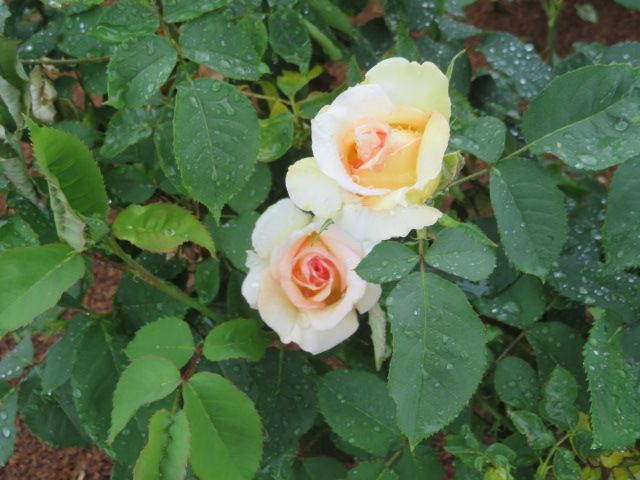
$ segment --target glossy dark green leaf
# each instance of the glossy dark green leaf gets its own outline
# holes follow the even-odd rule
[[[249,38],[224,16],[213,13],[204,15],[189,23],[182,29],[180,36],[180,46],[185,55],[190,59],[214,69],[225,76],[236,79],[257,80],[261,75],[260,59]]]
[[[25,335],[19,343],[0,360],[0,380],[9,380],[21,377],[24,372],[24,369],[32,364],[34,359],[34,353],[33,344],[29,335]]]
[[[581,469],[579,464],[575,460],[570,450],[561,448],[555,452],[553,459],[553,471],[555,480],[572,480],[581,477]]]
[[[369,461],[359,463],[357,466],[349,471],[347,476],[347,480],[367,480],[371,479],[382,480],[399,480],[398,475],[385,466],[385,462],[381,460]]]
[[[234,267],[241,271],[248,270],[245,264],[247,256],[247,251],[251,249],[251,233],[259,216],[256,212],[247,212],[218,226],[213,221],[210,217],[205,220],[205,224],[212,233],[214,239],[219,249],[230,261]]]
[[[530,100],[536,97],[552,78],[551,68],[539,57],[532,43],[524,43],[516,37],[506,32],[492,32],[485,36],[478,49],[495,69],[507,75],[511,80],[517,92],[526,99]]]
[[[269,17],[268,23],[270,44],[275,52],[286,61],[298,65],[303,72],[307,70],[311,56],[311,43],[309,35],[301,17],[296,11],[286,8],[276,9]]]
[[[17,434],[16,429],[16,419],[18,395],[17,391],[12,388],[8,383],[3,382],[0,386],[0,466],[4,466],[13,453]]]
[[[181,22],[191,20],[203,14],[225,6],[229,3],[229,0],[163,0],[163,16],[164,20],[171,23],[176,22]]]
[[[122,153],[130,147],[137,144],[143,140],[149,138],[152,134],[157,115],[157,111],[153,109],[149,110],[144,108],[129,108],[118,111],[111,119],[105,134],[105,140],[99,152],[107,158],[113,158]]]
[[[604,226],[604,244],[607,257],[607,266],[614,271],[640,266],[640,156],[626,162],[618,167],[612,182],[607,204],[607,214]]]
[[[527,411],[521,410],[519,411],[508,411],[509,417],[512,421],[515,427],[520,433],[526,437],[528,443],[533,449],[538,450],[550,447],[556,442],[551,431],[546,428],[541,418],[534,413]]]
[[[584,361],[588,379],[591,398],[591,417],[595,444],[609,450],[621,450],[632,444],[640,435],[640,404],[637,400],[637,386],[640,381],[640,374],[638,353],[640,346],[640,329],[625,325],[610,314],[597,319],[591,330],[584,352]]]
[[[222,206],[243,188],[254,169],[259,145],[259,128],[256,113],[251,104],[242,93],[229,84],[208,79],[198,79],[192,83],[179,85],[174,119],[175,153],[184,184],[194,197],[204,203],[217,218]]]
[[[271,189],[272,181],[271,170],[265,165],[257,164],[254,172],[245,185],[243,189],[227,202],[231,208],[240,214],[258,209],[264,202],[267,198]]]
[[[378,456],[385,456],[391,447],[401,441],[401,436],[396,424],[396,411],[395,405],[388,393],[384,382],[374,374],[362,371],[340,369],[323,376],[318,387],[318,395],[320,410],[334,432],[350,444]]]
[[[488,277],[494,269],[496,264],[496,258],[495,249],[470,235],[462,228],[446,228],[438,232],[436,240],[428,249],[425,256],[426,263],[445,272],[473,281],[479,281]]]
[[[413,445],[449,424],[460,412],[474,392],[484,371],[486,360],[484,328],[462,292],[454,285],[434,275],[415,273],[405,278],[396,286],[387,299],[388,313],[394,340],[394,350],[389,373],[389,390],[397,405],[398,425]]]
[[[536,373],[529,363],[517,357],[509,356],[502,359],[498,364],[494,376],[494,385],[496,392],[501,400],[508,405],[512,407],[536,412],[538,403],[540,399],[540,390]]]
[[[542,391],[543,395],[542,402],[540,406],[541,414],[559,428],[566,431],[575,426],[578,420],[578,410],[574,404],[577,398],[578,392],[578,386],[571,373],[561,367],[556,367],[552,372],[545,384]]]
[[[159,18],[151,7],[152,6],[132,0],[121,0],[104,8],[92,32],[95,36],[104,41],[114,43],[124,42],[135,39],[144,35],[152,34],[159,28]]]
[[[537,278],[530,275],[522,275],[519,279],[496,296],[488,298],[479,298],[473,303],[481,314],[518,328],[525,328],[533,324],[541,318],[546,308],[546,295],[541,282]]]
[[[418,261],[418,254],[406,246],[400,243],[392,241],[383,241],[375,246],[372,250],[360,263],[355,270],[361,278],[370,282],[377,283],[384,283],[400,279],[410,272],[414,268]]]
[[[12,249],[12,248],[33,246],[38,244],[38,236],[29,225],[29,224],[17,216],[12,216],[7,218],[0,220],[0,252]]]
[[[499,159],[504,150],[506,135],[506,128],[503,122],[494,117],[480,117],[467,124],[452,137],[451,144],[454,147],[470,153],[482,160],[489,163],[493,163]]]
[[[443,469],[436,453],[433,449],[424,445],[418,445],[413,451],[406,447],[395,465],[393,469],[401,479],[420,478],[437,480],[443,477]]]
[[[125,43],[119,46],[112,56],[107,68],[109,104],[119,109],[124,107],[133,108],[146,104],[153,97],[168,78],[177,60],[177,53],[169,41],[164,38],[154,35],[141,38],[131,43]]]
[[[501,239],[508,257],[520,271],[541,277],[545,276],[559,255],[567,237],[567,217],[563,195],[556,187],[551,179],[534,161],[525,159],[514,159],[499,165],[492,170],[490,183],[491,199],[497,220]]]
[[[294,446],[296,441],[311,428],[317,415],[316,381],[315,372],[302,352],[291,352],[268,349],[264,357],[256,364],[252,366],[251,377],[256,386],[256,407],[261,418],[265,434],[264,461],[271,460]]]
[[[199,299],[205,303],[208,303],[214,299],[219,292],[220,284],[220,262],[214,258],[209,258],[200,263],[196,266],[195,279],[195,286]]]
[[[523,117],[523,133],[533,152],[540,154],[553,154],[565,163],[577,169],[598,170],[620,163],[640,154],[639,89],[640,71],[629,64],[590,66],[564,74],[553,81],[540,96],[530,103]]]

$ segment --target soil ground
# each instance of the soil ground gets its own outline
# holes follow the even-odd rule
[[[108,479],[111,465],[110,460],[98,450],[68,449],[57,449],[42,443],[29,433],[20,420],[18,420],[18,434],[15,453],[7,465],[0,472],[0,480],[99,480]],[[570,53],[573,42],[600,42],[611,44],[627,40],[640,40],[640,12],[633,12],[618,5],[612,0],[567,0],[558,24],[557,52],[561,57]],[[467,8],[468,22],[486,30],[499,30],[506,31],[532,42],[541,53],[546,48],[546,18],[538,0],[480,0]],[[118,270],[108,265],[95,262],[94,272],[95,282],[86,299],[87,307],[96,311],[105,312],[110,310],[112,297],[121,275]],[[598,14],[598,22],[594,24],[583,20],[577,15],[576,5],[590,3]],[[37,358],[43,359],[49,346],[56,342],[55,338],[37,337],[36,343]],[[446,478],[452,478],[451,460],[442,450],[443,438],[436,438],[434,444],[441,456],[446,469]],[[11,345],[5,340],[0,345],[0,356],[4,355]],[[0,196],[0,215],[5,213],[5,199]]]

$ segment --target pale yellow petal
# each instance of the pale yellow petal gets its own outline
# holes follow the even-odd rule
[[[331,329],[321,330],[316,330],[312,328],[296,328],[291,337],[291,341],[295,342],[304,350],[312,354],[318,354],[328,350],[334,347],[348,338],[355,333],[358,328],[357,314],[352,309],[344,318]]]
[[[285,198],[270,206],[260,217],[257,222],[251,237],[253,246],[258,255],[263,258],[269,258],[274,248],[282,243],[294,232],[307,226],[311,220],[311,216],[298,209],[290,199]]]
[[[343,203],[343,191],[336,181],[324,174],[318,167],[316,160],[312,157],[300,160],[289,167],[286,177],[286,185],[289,196],[295,205],[303,210],[311,212],[318,217],[331,218],[341,207]]]
[[[439,112],[448,119],[451,114],[451,104],[448,92],[448,80],[435,64],[429,62],[421,63],[411,62],[401,57],[394,57],[382,61],[366,73],[364,84],[379,84],[385,91],[393,103],[403,106],[419,108],[428,113],[435,111]]]
[[[381,285],[369,283],[368,282],[365,292],[364,296],[356,303],[356,307],[359,313],[363,314],[367,312],[375,306],[380,298],[382,291]]]

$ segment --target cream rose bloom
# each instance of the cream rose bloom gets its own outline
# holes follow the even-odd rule
[[[300,210],[288,199],[283,199],[268,208],[258,220],[252,235],[253,251],[248,252],[247,266],[250,270],[242,286],[242,292],[251,307],[258,309],[262,318],[280,337],[283,343],[295,342],[304,350],[314,354],[328,350],[352,335],[358,328],[356,309],[361,313],[368,311],[377,303],[381,292],[380,286],[365,282],[354,271],[364,255],[362,245],[336,225],[331,225],[318,235],[324,222]]]
[[[438,210],[423,204],[437,189],[441,176],[442,164],[449,137],[449,119],[451,111],[447,77],[432,63],[410,62],[402,58],[390,58],[379,63],[370,70],[362,83],[348,89],[320,111],[311,123],[313,157],[300,160],[289,168],[286,180],[289,196],[297,206],[320,217],[331,218],[346,231],[370,246],[382,240],[407,235],[411,230],[434,224],[441,214]]]

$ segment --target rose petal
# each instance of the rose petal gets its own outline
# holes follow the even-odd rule
[[[403,58],[395,57],[384,60],[376,65],[366,73],[364,84],[380,85],[384,90],[393,103],[403,106],[419,108],[428,113],[435,111],[440,112],[447,120],[451,114],[451,104],[448,92],[448,79],[433,63],[427,62],[420,64],[416,62],[410,62]]]
[[[258,308],[260,315],[264,322],[276,332],[284,343],[292,342],[291,336],[296,326],[306,324],[301,316],[299,311],[289,300],[285,293],[277,282],[268,274],[263,276],[258,297]]]
[[[364,296],[356,303],[356,307],[359,313],[363,314],[367,312],[376,305],[381,295],[382,291],[381,286],[377,284],[367,283],[367,285]]]
[[[296,328],[290,337],[292,341],[296,343],[304,350],[312,354],[318,354],[330,349],[347,339],[357,330],[358,326],[357,314],[352,309],[345,317],[332,328],[320,331],[312,328]]]
[[[318,167],[324,174],[333,179],[343,188],[351,193],[367,195],[381,195],[389,190],[364,187],[356,184],[342,162],[340,148],[342,139],[356,121],[363,119],[374,119],[383,120],[389,118],[396,109],[381,87],[377,85],[360,85],[349,88],[341,94],[328,106],[322,109],[311,122],[312,140],[312,148]]]
[[[249,269],[249,271],[245,279],[242,284],[241,291],[248,304],[253,308],[257,308],[259,290],[262,279],[269,266],[268,262],[261,258],[254,251],[249,251],[247,254],[247,260],[246,264]]]
[[[290,199],[285,198],[270,206],[260,217],[256,223],[254,230],[251,237],[253,246],[258,255],[263,258],[268,258],[275,247],[285,241],[290,234],[308,225],[311,220],[311,216],[298,209]]]
[[[290,198],[300,209],[311,212],[318,217],[331,218],[341,207],[343,203],[343,191],[335,181],[322,173],[313,157],[300,160],[289,168],[286,177],[286,185]]]
[[[424,205],[416,205],[400,206],[386,210],[378,210],[362,205],[351,204],[345,206],[336,220],[337,224],[351,235],[363,242],[366,252],[380,241],[395,237],[403,237],[409,234],[413,229],[417,229],[434,224],[442,214],[437,209]]]

